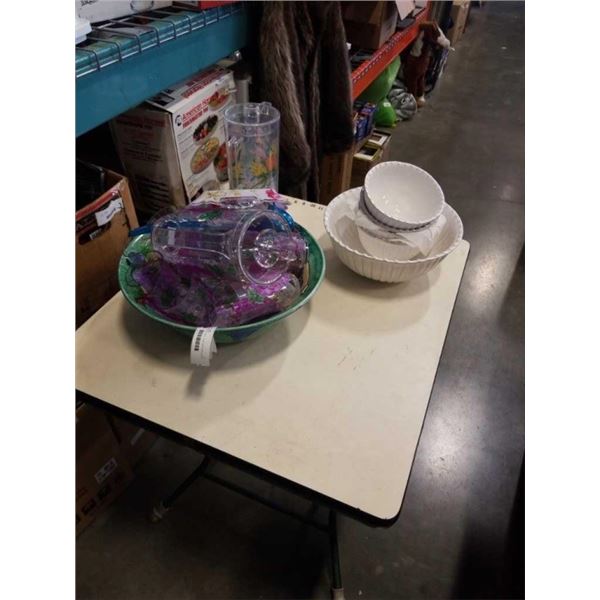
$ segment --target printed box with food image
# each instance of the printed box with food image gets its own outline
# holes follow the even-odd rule
[[[220,183],[227,180],[227,157],[225,141],[224,113],[226,108],[235,102],[235,85],[232,72],[220,67],[212,67],[162,92],[139,106],[115,118],[111,125],[119,155],[130,180],[137,208],[147,214],[152,214],[168,206],[184,206],[202,191],[218,188]]]

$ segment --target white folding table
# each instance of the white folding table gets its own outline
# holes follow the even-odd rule
[[[238,344],[220,346],[207,369],[190,366],[188,339],[139,313],[118,293],[76,332],[76,388],[86,399],[199,448],[206,455],[230,462],[330,507],[335,528],[335,510],[373,525],[393,524],[400,510],[439,361],[469,249],[466,240],[428,275],[403,284],[385,284],[365,279],[348,270],[335,255],[323,225],[324,206],[291,199],[290,213],[319,240],[327,259],[325,280],[309,304],[257,337]],[[196,475],[207,472],[205,462]]]

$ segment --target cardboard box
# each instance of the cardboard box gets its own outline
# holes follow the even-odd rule
[[[374,130],[371,137],[362,148],[358,148],[353,157],[350,188],[363,187],[365,176],[369,170],[379,163],[389,159],[391,134],[385,132]]]
[[[226,177],[226,168],[215,168],[215,161],[225,153],[224,110],[235,101],[235,84],[232,72],[220,67],[212,67],[163,91],[143,104],[117,117],[110,122],[117,150],[131,183],[136,207],[147,214],[153,214],[166,207],[174,206],[179,207],[184,206],[206,187],[218,187],[219,181]]]
[[[367,49],[375,50],[381,47],[395,31],[398,18],[398,9],[395,2],[380,0],[376,2],[362,1],[344,3],[342,11],[347,40],[352,46]]]
[[[469,0],[455,0],[451,10],[451,18],[454,25],[447,31],[447,36],[452,46],[455,46],[460,40],[465,30],[470,6]]]
[[[371,133],[367,141],[370,145],[375,146],[382,148],[387,148],[389,144],[391,138],[391,134],[375,129]]]
[[[320,189],[319,204],[328,204],[334,197],[350,188],[350,182],[352,167],[353,148],[345,152],[323,155],[320,166]]]
[[[353,156],[350,188],[363,186],[365,177],[368,171],[382,160],[383,148],[367,143],[363,148]]]
[[[113,432],[119,443],[120,449],[132,467],[136,466],[142,458],[146,452],[154,443],[158,439],[158,435],[123,419],[110,414],[109,419]]]
[[[139,225],[138,223],[127,179],[113,171],[105,170],[105,176],[109,189],[95,201],[76,212],[76,326],[80,325],[113,296],[119,289],[117,275],[118,263],[122,252],[128,242],[128,232]]]
[[[130,466],[122,453],[105,414],[101,411],[83,403],[76,409],[76,530],[77,536],[101,513],[103,509],[115,500],[131,481],[133,476]]]

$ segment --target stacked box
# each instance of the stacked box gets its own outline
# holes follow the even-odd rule
[[[116,147],[132,186],[136,207],[146,215],[152,215],[166,208],[184,206],[204,190],[218,188],[220,183],[227,179],[224,115],[226,108],[235,102],[235,82],[231,71],[215,66],[203,71],[188,79],[167,89],[143,104],[113,119],[111,125]]]

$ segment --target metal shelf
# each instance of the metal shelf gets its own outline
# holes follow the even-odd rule
[[[428,18],[430,10],[430,3],[415,17],[415,21],[407,28],[392,35],[388,41],[367,60],[364,62],[352,72],[352,100],[356,99],[383,71],[397,56],[415,40],[419,32],[419,24]]]
[[[93,28],[86,41],[76,46],[76,134],[80,135],[144,101],[164,89],[227,56],[246,45],[248,38],[249,22],[243,3],[237,3],[206,10],[185,9],[173,7],[152,11],[102,23]]]

